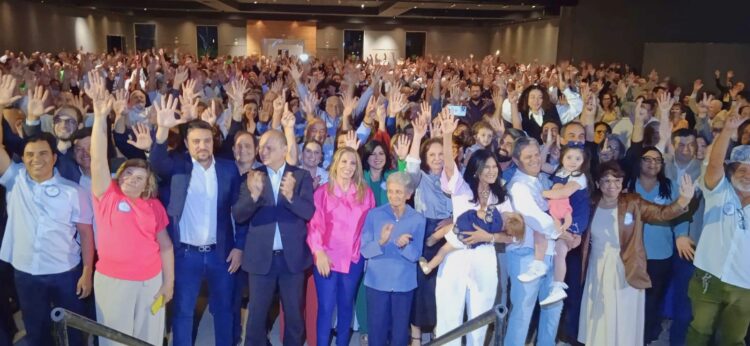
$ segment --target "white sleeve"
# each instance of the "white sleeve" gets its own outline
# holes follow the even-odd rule
[[[561,114],[559,114],[561,123],[566,124],[572,121],[578,117],[581,113],[583,109],[583,101],[581,98],[580,94],[574,92],[569,89],[571,88],[567,88],[562,92],[565,96],[569,106],[566,111]]]
[[[569,181],[573,181],[579,184],[580,187],[579,190],[583,190],[587,188],[587,180],[585,175],[583,174],[582,174],[578,176],[570,176]]]
[[[93,210],[92,206],[91,199],[84,189],[79,186],[76,190],[76,192],[72,198],[73,199],[79,199],[77,200],[71,200],[73,208],[72,222],[76,223],[85,224],[93,224]]]
[[[17,177],[20,170],[23,165],[22,163],[11,163],[6,170],[5,173],[0,176],[0,184],[6,188],[6,191],[10,191],[12,189]]]
[[[540,209],[536,201],[534,200],[533,195],[528,186],[521,183],[516,183],[511,186],[509,193],[512,199],[513,208],[517,211],[522,214],[527,227],[537,232],[544,234],[549,237],[555,236],[557,232],[555,229],[554,222],[551,216],[544,211]]]

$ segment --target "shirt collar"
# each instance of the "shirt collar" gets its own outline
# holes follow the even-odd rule
[[[269,175],[273,174],[274,175],[278,175],[283,173],[286,167],[286,162],[284,162],[278,171],[274,171],[270,166],[266,166],[267,171],[269,174]]]
[[[532,176],[527,174],[522,170],[519,168],[517,168],[515,173],[518,177],[518,178],[528,182],[535,182],[539,180],[538,176]]]
[[[48,179],[40,183],[37,182],[31,178],[27,170],[24,167],[24,176],[28,183],[34,185],[50,185],[58,183],[59,172],[58,172],[57,168],[53,168],[53,175]]]
[[[197,161],[193,158],[191,156],[191,160],[194,168],[197,167],[198,167],[204,170],[205,171],[209,171],[213,169],[214,169],[215,165],[215,159],[216,158],[212,157],[211,165],[206,169],[203,169],[203,166]]]

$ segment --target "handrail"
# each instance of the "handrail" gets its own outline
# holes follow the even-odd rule
[[[501,304],[498,304],[493,308],[470,320],[441,336],[429,342],[424,346],[437,346],[446,344],[467,334],[475,330],[493,323],[495,324],[494,342],[493,345],[497,346],[501,346],[503,342],[504,321],[508,311],[507,307]]]
[[[58,346],[68,346],[67,331],[68,327],[74,328],[89,334],[106,338],[112,341],[120,343],[129,346],[155,346],[139,339],[103,325],[85,317],[62,308],[53,308],[51,315],[51,319],[55,322],[57,343]]]

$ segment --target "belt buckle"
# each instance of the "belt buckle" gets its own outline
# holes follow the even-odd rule
[[[197,248],[198,252],[205,253],[210,252],[211,250],[211,245],[206,245],[202,246],[197,246]]]

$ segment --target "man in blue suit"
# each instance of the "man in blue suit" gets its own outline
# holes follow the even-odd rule
[[[248,272],[250,297],[248,310],[249,314],[245,342],[247,346],[266,345],[266,318],[278,286],[285,316],[284,345],[304,345],[304,325],[302,313],[305,271],[312,263],[312,257],[306,242],[307,233],[306,222],[310,220],[315,210],[313,199],[313,180],[306,170],[287,165],[285,159],[288,147],[284,135],[278,130],[269,130],[260,139],[259,154],[264,166],[248,173],[246,181],[242,185],[237,203],[233,207],[233,216],[238,223],[249,223],[248,233],[253,239],[246,243],[242,268]]]
[[[215,333],[215,346],[233,346],[233,295],[235,275],[241,264],[247,228],[233,223],[231,215],[231,207],[237,200],[241,179],[235,164],[231,161],[213,157],[213,133],[211,125],[201,119],[188,122],[185,143],[189,153],[177,152],[168,153],[166,141],[170,128],[185,122],[175,118],[176,101],[170,96],[157,105],[158,127],[149,159],[151,165],[169,192],[163,201],[170,221],[168,230],[175,246],[175,281],[173,307],[173,345],[178,346],[193,346],[192,331],[194,309],[202,281],[207,280],[209,291],[209,306],[214,319]]]

